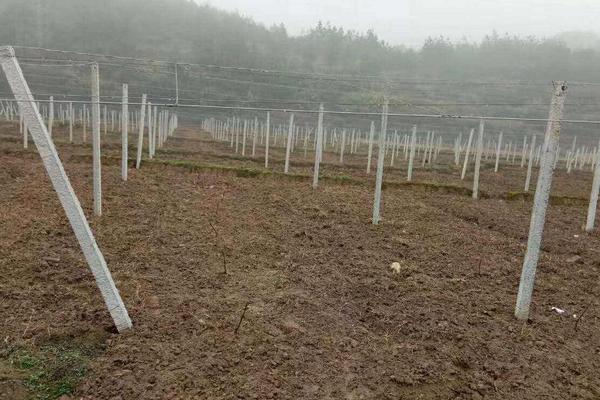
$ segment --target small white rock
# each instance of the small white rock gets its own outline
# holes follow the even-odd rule
[[[390,269],[394,271],[394,273],[400,273],[401,267],[400,263],[399,262],[395,262],[391,264]]]
[[[557,313],[561,315],[565,313],[566,311],[562,309],[556,307],[552,307],[551,310],[556,312]]]

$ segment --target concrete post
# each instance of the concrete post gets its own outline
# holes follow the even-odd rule
[[[373,212],[372,223],[377,226],[381,220],[380,213],[381,197],[382,191],[385,150],[385,143],[387,135],[388,106],[388,102],[387,100],[383,106],[381,124],[381,129],[379,138],[377,167],[376,176],[376,182],[374,198]]]
[[[523,168],[525,163],[527,147],[527,136],[524,136],[522,152],[521,160],[521,164],[520,167]]]
[[[28,147],[28,137],[29,133],[27,120],[24,117],[23,126],[23,145],[26,150]]]
[[[343,164],[344,160],[344,153],[346,142],[346,129],[343,129],[342,132],[342,136],[340,150],[340,163]]]
[[[147,95],[143,93],[142,97],[142,101],[139,122],[139,131],[137,145],[136,169],[139,169],[141,165],[142,157],[143,140],[144,136],[145,121],[146,103]]]
[[[413,169],[414,162],[417,145],[417,127],[415,124],[412,129],[411,140],[410,148],[409,163],[408,168],[407,181],[412,181]]]
[[[391,154],[390,161],[390,167],[392,167],[394,166],[394,162],[397,146],[397,132],[396,130],[392,136]]]
[[[100,130],[100,110],[99,71],[98,64],[93,64],[91,67],[92,105],[92,124],[93,146],[93,180],[94,214],[97,216],[101,216],[102,212],[101,177],[101,153]]]
[[[528,165],[525,184],[524,189],[525,192],[529,192],[531,178],[533,165],[534,161],[534,154],[536,142],[536,135],[533,135],[532,141],[530,147],[530,152],[528,161]]]
[[[475,163],[475,167],[473,185],[473,190],[472,195],[473,199],[478,199],[479,184],[480,168],[483,148],[484,134],[484,122],[485,121],[481,120],[479,126],[479,132],[477,145],[477,149]]]
[[[152,114],[153,116],[152,132],[153,142],[153,157],[155,156],[156,152],[156,148],[157,140],[159,140],[157,135],[158,129],[158,107],[154,105]]]
[[[107,105],[105,105],[103,109],[103,119],[104,131],[104,135],[106,136],[108,131],[107,120],[107,111],[108,113]]]
[[[503,132],[500,132],[499,134],[497,147],[496,156],[495,167],[494,172],[496,173],[498,172],[500,156],[502,146]]]
[[[324,107],[321,103],[319,110],[318,122],[316,134],[315,158],[315,162],[313,174],[313,189],[316,189],[318,186],[319,175],[320,163],[322,154],[323,138],[324,134],[323,129]]]
[[[87,109],[85,104],[84,103],[82,110],[82,124],[83,128],[82,137],[82,142],[85,143],[87,142],[87,131],[86,133],[87,125]]]
[[[74,113],[73,104],[74,103],[70,102],[68,107],[69,119],[69,142],[72,143],[73,143],[73,133]]]
[[[268,168],[269,158],[269,148],[270,128],[270,114],[271,113],[267,112],[267,117],[265,129],[265,168]]]
[[[246,118],[244,121],[243,127],[243,131],[242,150],[242,156],[245,156],[246,148],[247,133],[248,125],[248,121]]]
[[[258,132],[258,119],[259,118],[255,117],[253,132],[252,152],[252,158],[254,158],[256,153],[256,148]]]
[[[12,47],[2,47],[0,51],[0,62],[4,71],[15,98],[18,99],[19,108],[30,130],[31,135],[40,155],[49,177],[61,203],[76,237],[103,297],[104,301],[119,332],[132,328],[132,324],[118,291],[113,281],[103,256],[97,244],[78,200],[71,185],[41,116],[34,104],[33,96],[17,61]]]
[[[121,176],[123,181],[127,181],[128,177],[128,134],[129,122],[128,99],[128,84],[122,84],[122,118],[121,134],[122,148],[121,155],[122,153],[121,162]]]
[[[53,129],[54,117],[54,100],[53,96],[50,96],[49,101],[48,125],[48,129],[50,137],[52,138]]]
[[[526,254],[524,260],[515,310],[515,317],[521,320],[528,320],[530,307],[543,232],[546,212],[549,200],[554,164],[560,133],[560,126],[567,90],[566,82],[554,82],[555,88],[550,109],[548,122],[545,135],[547,143],[544,147],[543,157],[538,178],[537,188],[535,194]]]
[[[472,143],[472,141],[474,133],[474,129],[471,129],[467,145],[465,152],[465,157],[463,165],[463,167],[461,175],[461,180],[464,180],[468,166],[469,156]]]
[[[289,172],[290,156],[292,144],[294,125],[294,116],[293,112],[290,116],[287,139],[286,148],[285,162],[284,173],[286,174]]]
[[[375,129],[375,122],[371,120],[371,125],[370,129],[368,147],[368,151],[367,170],[367,174],[370,174],[372,159],[373,142]]]
[[[600,150],[596,154],[593,180],[592,187],[588,209],[586,224],[586,231],[589,232],[593,231],[595,223],[599,191],[600,191],[600,162],[599,158],[600,154]]]
[[[239,150],[239,140],[240,122],[239,117],[234,124],[235,140],[235,153],[238,154]]]
[[[153,159],[154,155],[154,147],[155,149],[154,137],[152,134],[152,122],[153,124],[152,115],[152,111],[153,107],[151,102],[147,102],[147,123],[148,129],[147,127],[148,133],[148,155],[149,159]]]

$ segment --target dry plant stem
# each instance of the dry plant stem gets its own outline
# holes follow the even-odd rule
[[[240,327],[243,321],[245,314],[250,303],[251,302],[247,302],[244,308],[237,325],[235,329],[234,334],[237,335]]]
[[[209,221],[209,225],[213,231],[215,235],[215,241],[216,239],[215,247],[217,247],[222,257],[223,267],[223,274],[227,275],[228,273],[227,268],[226,255],[223,246],[219,246],[220,238],[219,232],[213,224],[213,223]],[[217,202],[215,213],[216,218],[218,219],[219,215],[219,202]],[[222,193],[221,197],[224,198],[224,196]]]

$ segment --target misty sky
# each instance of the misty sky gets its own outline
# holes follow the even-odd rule
[[[496,29],[500,34],[507,32],[520,35],[552,36],[558,33],[571,30],[600,31],[600,0],[195,0],[201,3],[207,3],[219,8],[235,11],[267,25],[284,23],[292,34],[298,34],[315,25],[320,20],[349,29],[364,31],[373,28],[379,36],[392,44],[402,44],[410,46],[420,46],[427,37],[444,35],[453,39],[467,38],[475,41]]]

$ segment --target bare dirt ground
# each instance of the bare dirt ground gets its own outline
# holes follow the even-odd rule
[[[517,322],[512,316],[527,236],[531,202],[504,200],[500,194],[522,189],[521,168],[506,169],[499,175],[486,171],[482,177],[482,190],[496,195],[477,201],[458,193],[389,186],[384,192],[383,224],[370,225],[373,186],[362,170],[326,164],[324,174],[345,174],[360,181],[356,184],[325,180],[317,191],[304,179],[285,179],[278,175],[251,176],[148,162],[124,184],[119,177],[117,134],[107,138],[103,171],[104,216],[91,218],[91,167],[89,146],[60,144],[65,132],[56,132],[59,152],[135,325],[133,332],[117,335],[35,149],[23,151],[15,128],[4,125],[0,145],[0,356],[0,399],[46,398],[93,399],[600,399],[599,274],[600,234],[584,234],[585,205],[555,205],[549,212],[530,323]],[[258,168],[261,162],[232,158],[228,146],[191,139],[191,130],[181,130],[158,155],[159,159]],[[554,194],[586,197],[592,177],[583,171],[555,179]],[[456,169],[419,170],[415,180],[461,185]],[[403,163],[397,171],[386,171],[386,179],[402,181]],[[310,170],[310,161],[292,170],[298,175]],[[398,275],[389,268],[393,261],[403,265]],[[273,169],[283,168],[275,150]],[[551,309],[553,305],[567,311],[562,316]]]

